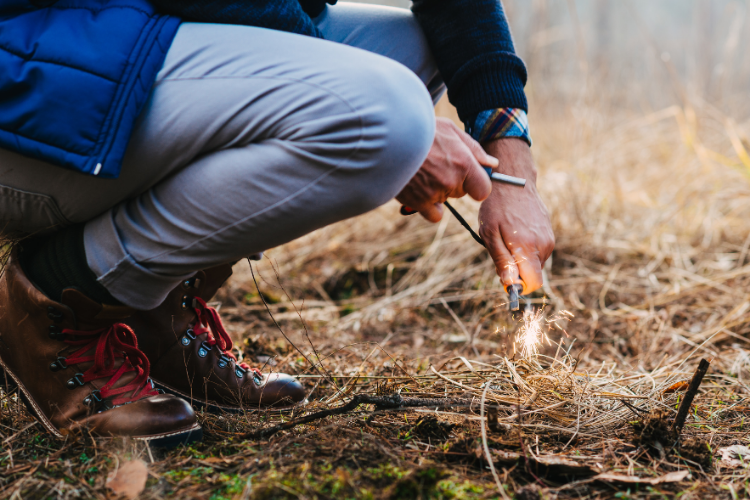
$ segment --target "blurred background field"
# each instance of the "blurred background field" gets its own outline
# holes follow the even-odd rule
[[[487,255],[449,214],[437,225],[399,215],[397,202],[267,252],[254,267],[261,294],[255,288],[248,262],[240,262],[218,297],[227,326],[248,359],[266,370],[294,371],[305,379],[314,408],[337,406],[356,394],[440,394],[473,398],[472,407],[439,412],[358,412],[300,427],[260,442],[243,440],[240,434],[289,417],[276,414],[203,415],[206,443],[155,458],[131,443],[98,452],[86,439],[58,442],[23,428],[32,422],[21,408],[6,404],[0,435],[9,453],[1,457],[0,497],[104,497],[106,474],[117,460],[141,458],[151,465],[144,497],[295,498],[750,498],[748,469],[722,461],[719,451],[749,441],[744,419],[750,409],[750,156],[750,3],[733,0],[504,0],[517,46],[529,69],[530,122],[542,196],[550,211],[558,242],[543,287],[531,300],[548,318],[567,310],[573,316],[551,332],[542,354],[561,360],[521,370],[513,345],[519,321],[507,312],[505,295]],[[689,378],[702,357],[712,363],[684,432],[699,451],[664,449],[641,442],[637,424],[653,408],[673,413],[681,395],[665,389]],[[478,399],[487,380],[508,378],[518,368],[521,388],[492,389],[502,425],[482,440]],[[535,374],[570,381],[562,406],[552,407],[557,389],[530,383]],[[522,425],[500,400],[518,396],[530,414]],[[483,444],[491,448],[504,493],[500,493],[482,452]],[[475,227],[478,204],[463,199],[454,204]],[[631,481],[591,479],[602,472],[631,477]],[[431,372],[431,367],[466,386],[462,391]],[[456,118],[448,101],[441,101],[437,114]],[[52,466],[39,469],[47,450],[56,450]],[[655,480],[683,470],[690,475],[663,482]],[[265,308],[295,347],[286,341]],[[408,8],[407,0],[388,3]],[[306,359],[321,362],[312,369]]]

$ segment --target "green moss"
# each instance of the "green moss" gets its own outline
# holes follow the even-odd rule
[[[243,492],[247,480],[237,475],[219,474],[217,479],[220,488],[213,493],[210,497],[210,500],[228,500],[234,498]]]
[[[340,499],[409,499],[440,500],[484,498],[487,488],[452,476],[445,470],[435,467],[424,467],[412,470],[403,469],[387,463],[371,468],[355,470],[345,467],[334,467],[329,462],[315,466],[303,466],[291,471],[281,472],[274,469],[266,471],[260,475],[261,481],[253,485],[251,498],[255,500],[278,499],[290,499],[302,496],[313,499],[335,498]]]

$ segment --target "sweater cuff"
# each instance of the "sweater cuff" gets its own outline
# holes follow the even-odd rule
[[[477,116],[480,112],[491,109],[506,108],[515,108],[528,112],[528,106],[525,94],[523,89],[527,78],[526,68],[521,60],[513,54],[508,52],[499,52],[473,58],[463,65],[447,85],[450,100],[457,109],[460,119],[465,123]]]
[[[504,138],[518,138],[523,140],[531,147],[532,141],[529,129],[528,118],[526,112],[520,109],[514,108],[498,108],[500,109],[488,110],[479,113],[476,118],[466,123],[466,132],[470,134],[477,142],[484,144],[484,143]]]

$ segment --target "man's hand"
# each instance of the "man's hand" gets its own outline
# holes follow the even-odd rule
[[[505,138],[490,142],[486,147],[487,151],[499,160],[500,172],[509,175],[528,179],[525,188],[497,183],[493,183],[491,195],[482,203],[479,214],[480,227],[479,232],[486,244],[504,286],[524,282],[524,294],[534,291],[542,286],[542,267],[551,254],[555,243],[548,212],[536,189],[536,167],[528,145],[524,141],[514,138]]]
[[[492,189],[492,183],[481,166],[498,167],[498,160],[487,154],[478,143],[449,120],[444,118],[437,118],[435,139],[426,159],[418,172],[396,198],[402,204],[417,211],[430,222],[437,222],[441,220],[443,212],[442,204],[450,197],[459,198],[466,194],[479,201],[487,199]]]

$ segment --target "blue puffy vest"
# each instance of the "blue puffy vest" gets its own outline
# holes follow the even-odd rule
[[[107,178],[116,178],[136,119],[143,107],[180,22],[178,18],[156,14],[147,0],[0,0],[0,147],[85,173]]]

